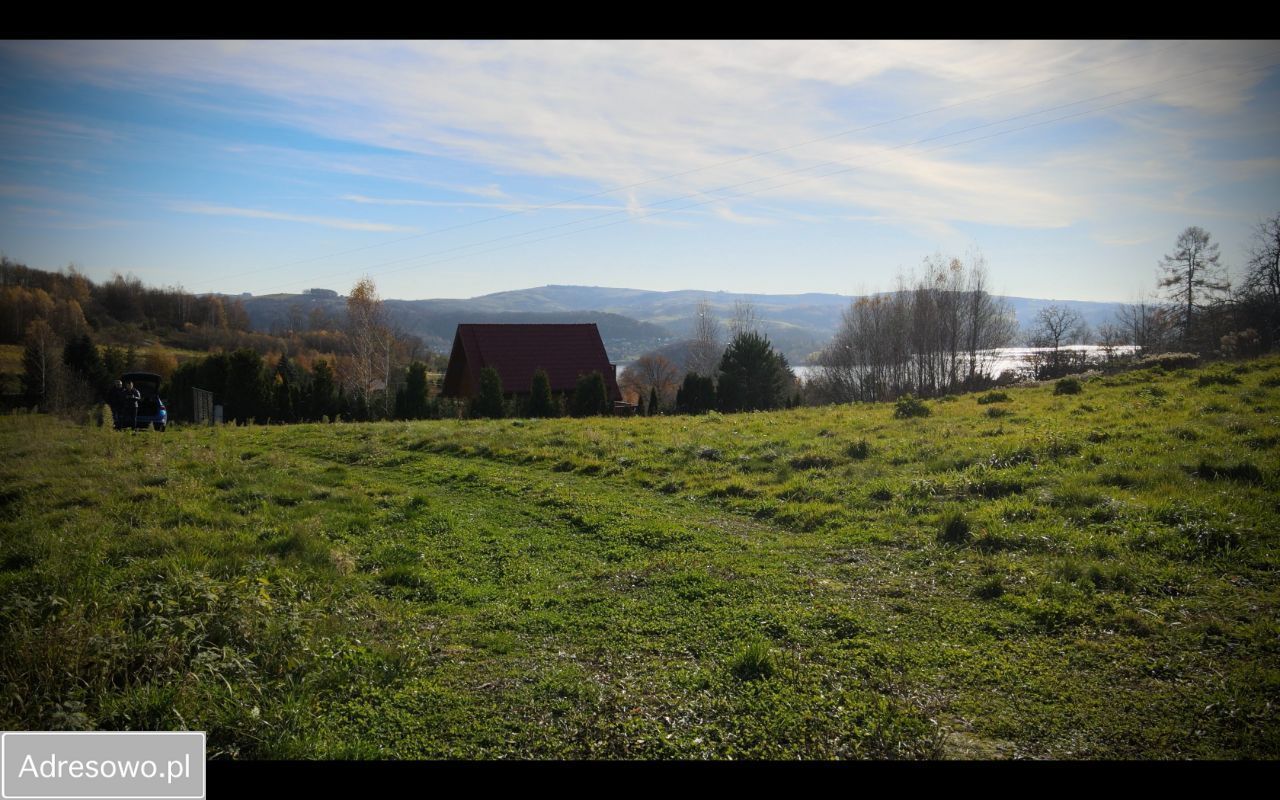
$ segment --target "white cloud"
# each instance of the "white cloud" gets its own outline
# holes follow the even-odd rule
[[[296,214],[256,209],[197,203],[178,203],[173,206],[174,210],[187,213],[217,216],[231,216],[301,223],[343,230],[370,232],[417,232],[416,228],[357,220]]]
[[[120,132],[93,125],[60,115],[44,113],[28,113],[22,114],[10,113],[0,117],[0,139],[11,146],[18,141],[37,142],[56,140],[84,143],[109,144],[117,142],[125,137]]]
[[[917,41],[895,42],[323,42],[150,42],[4,43],[3,50],[92,83],[169,92],[180,102],[225,103],[233,112],[298,126],[324,136],[418,155],[461,159],[499,174],[575,180],[599,188],[636,186],[620,197],[634,220],[652,222],[727,185],[725,193],[788,202],[797,214],[836,210],[939,231],[961,222],[1049,229],[1119,213],[1126,202],[1167,205],[1170,198],[1192,198],[1204,185],[1253,174],[1248,166],[1210,163],[1201,151],[1207,138],[1257,121],[1245,116],[1251,95],[1266,73],[1248,69],[1276,61],[1274,42],[1045,42]],[[1107,122],[1095,129],[1050,125],[970,145],[947,147],[947,139],[918,148],[887,150],[909,141],[1117,92],[1094,106],[1154,93],[1155,97],[1082,119]],[[394,226],[256,211],[257,216],[361,230],[406,230]],[[496,208],[526,209],[494,183],[451,189],[511,203]],[[802,147],[790,146],[954,103],[951,108]],[[269,102],[221,101],[200,87],[228,84]],[[828,178],[783,173],[828,161],[858,166]],[[388,176],[401,168],[386,169],[389,157],[354,160],[344,168]],[[684,195],[692,198],[658,207],[654,203]],[[1007,124],[1013,129],[1045,116]],[[431,184],[417,173],[403,178]],[[1188,177],[1170,180],[1173,168]]]
[[[616,205],[571,203],[541,204],[512,202],[490,202],[435,200],[428,200],[409,198],[382,198],[353,194],[342,195],[341,200],[362,204],[392,206],[433,207],[488,208],[496,210],[518,212],[541,211],[623,211],[624,207]]]
[[[13,198],[65,204],[79,204],[88,202],[92,199],[88,195],[77,193],[71,193],[36,185],[22,184],[0,184],[0,198]]]
[[[1156,241],[1158,237],[1152,235],[1133,237],[1114,236],[1103,234],[1094,236],[1096,241],[1110,246],[1129,247],[1147,244]]]
[[[736,224],[749,225],[767,225],[774,224],[775,220],[765,217],[753,216],[736,212],[726,204],[719,204],[713,207],[713,212],[716,217],[725,221]]]

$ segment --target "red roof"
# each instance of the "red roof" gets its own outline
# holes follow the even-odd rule
[[[526,394],[530,391],[533,375],[539,367],[547,372],[552,392],[573,392],[580,374],[599,371],[604,378],[611,400],[622,399],[616,380],[616,367],[610,363],[596,324],[458,324],[443,387],[445,396],[471,396],[479,385],[479,374],[485,367],[494,367],[501,378],[504,394]]]

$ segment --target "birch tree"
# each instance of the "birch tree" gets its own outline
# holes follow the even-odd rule
[[[387,322],[384,308],[373,281],[367,277],[357,282],[351,290],[347,298],[348,332],[350,339],[352,356],[351,367],[351,381],[353,390],[364,398],[365,403],[371,405],[376,384],[381,381],[384,391],[390,383],[392,336]]]

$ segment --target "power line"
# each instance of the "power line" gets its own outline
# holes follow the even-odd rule
[[[855,171],[900,159],[884,159],[873,163],[861,163],[851,166],[845,161],[829,161],[713,189],[695,192],[641,207],[650,209],[698,196],[703,196],[829,166],[844,165],[845,168],[810,177],[726,196],[713,196],[706,200],[682,206],[629,217],[625,219],[479,251],[408,266],[379,273],[385,275],[489,253],[558,238],[585,231],[594,230],[650,217],[689,209]],[[1170,78],[1139,85],[959,130],[920,139],[881,150],[886,153],[1047,113],[1215,70],[1236,66],[1234,64],[1204,68]],[[319,276],[318,280],[325,280],[390,265],[423,259],[516,238],[524,237],[573,225],[578,225],[634,211],[630,209],[620,209],[592,217],[474,242],[430,253],[416,255]],[[997,137],[1060,121],[1098,112],[1159,96],[1161,92],[1154,92],[1108,105],[929,149],[922,151],[927,153]],[[1275,63],[1245,70],[1249,72],[1267,69],[1280,65]],[[269,287],[268,292],[295,283]],[[1217,78],[1201,83],[1211,83],[1223,79]]]
[[[218,276],[218,281],[225,281],[350,254],[369,250],[545,210],[699,173],[828,141],[956,108],[1007,94],[1014,93],[1107,67],[1111,67],[1140,58],[1154,56],[1182,43],[1174,42],[1156,50],[1133,55],[1052,77],[867,125],[768,150],[743,155],[704,166],[552,202],[394,239],[239,273]],[[569,224],[579,224],[585,220],[579,220]],[[207,281],[202,285],[209,285],[214,281]]]

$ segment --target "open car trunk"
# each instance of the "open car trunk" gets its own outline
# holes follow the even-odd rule
[[[137,372],[132,372],[121,375],[121,380],[127,385],[130,381],[139,392],[140,396],[138,404],[136,425],[143,427],[154,424],[161,428],[167,421],[166,416],[161,413],[164,409],[163,403],[159,396],[159,390],[162,380],[161,376],[155,373]]]

